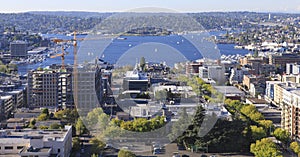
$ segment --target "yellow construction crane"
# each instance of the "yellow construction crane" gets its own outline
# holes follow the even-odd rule
[[[62,45],[62,52],[59,54],[57,54],[49,57],[52,58],[61,57],[61,61],[62,61],[61,65],[61,69],[65,69],[65,67],[64,63],[66,52],[65,54],[64,48]]]

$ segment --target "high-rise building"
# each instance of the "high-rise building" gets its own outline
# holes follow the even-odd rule
[[[78,92],[74,93],[74,98],[77,97],[75,104],[81,115],[82,114],[87,113],[95,108],[99,107],[103,104],[102,100],[103,101],[102,97],[103,97],[102,76],[101,70],[98,64],[87,64],[82,66],[78,67],[78,73],[73,75],[77,75],[78,76],[73,76],[73,89],[75,89],[74,85],[77,85],[77,91]],[[77,77],[77,81],[74,80],[75,77]]]
[[[28,106],[31,107],[58,107],[58,89],[59,73],[54,70],[42,70],[38,69],[40,70],[36,70],[30,71],[28,73],[28,89],[27,87],[28,93],[27,97]]]
[[[10,51],[11,57],[26,57],[27,55],[27,42],[23,41],[13,41],[15,42],[11,42],[10,45]]]

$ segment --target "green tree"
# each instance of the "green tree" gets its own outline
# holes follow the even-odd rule
[[[30,120],[29,127],[33,129],[36,128],[35,123],[36,125],[36,120],[34,118]]]
[[[50,127],[43,125],[41,125],[40,124],[39,129],[44,130],[48,129]]]
[[[91,145],[91,153],[94,154],[98,154],[102,152],[105,146],[105,143],[100,140],[96,138],[92,138],[92,140],[91,138],[89,142]]]
[[[41,113],[37,118],[38,121],[44,121],[48,119],[48,115],[44,113]]]
[[[283,157],[281,152],[276,145],[272,140],[267,138],[264,138],[260,140],[255,141],[257,142],[252,144],[251,143],[250,152],[252,153],[256,156],[254,157]]]
[[[141,57],[140,60],[140,66],[143,71],[145,71],[145,68],[146,62],[144,57]]]
[[[182,134],[187,128],[191,122],[190,121],[191,118],[189,117],[187,113],[186,108],[184,108],[178,112],[179,116],[179,117],[178,121],[174,122],[173,123],[171,133],[167,136],[169,136],[170,141],[173,141],[177,139],[177,137],[181,136]]]
[[[155,94],[155,99],[159,101],[165,101],[167,97],[167,91],[165,90],[158,90],[160,91],[156,91]]]
[[[61,128],[61,125],[57,123],[52,123],[49,127],[49,129],[57,129]]]
[[[78,151],[80,148],[80,139],[78,137],[74,137],[76,138],[73,138],[72,143],[72,148],[74,151]]]
[[[252,120],[256,122],[260,120],[263,120],[264,118],[264,116],[259,112],[258,112],[257,108],[253,105],[244,105],[241,109],[241,113],[242,113],[248,117]]]
[[[289,137],[289,133],[285,130],[281,128],[277,128],[277,130],[276,128],[273,134],[276,139],[280,141],[285,145],[287,144],[290,139]]]
[[[46,108],[42,109],[42,112],[40,113],[45,114],[48,116],[49,116],[49,112],[48,108]]]
[[[133,153],[127,150],[121,149],[118,154],[118,157],[135,157],[137,156]]]
[[[98,155],[96,154],[92,154],[91,157],[98,157]]]
[[[267,134],[270,135],[272,130],[274,130],[274,126],[272,121],[270,120],[261,120],[257,122],[259,123],[259,125],[263,127]]]
[[[300,157],[300,146],[298,142],[295,141],[290,144],[290,148],[294,153],[298,154],[298,157]]]
[[[82,118],[78,118],[78,120],[77,120],[75,128],[76,128],[76,134],[80,136],[84,133],[85,133],[86,129],[85,125],[84,125],[82,120],[80,119]]]
[[[252,135],[252,140],[254,141],[259,140],[266,137],[267,135],[264,129],[262,128],[264,127],[259,127],[255,126],[251,125],[253,126],[250,126]]]

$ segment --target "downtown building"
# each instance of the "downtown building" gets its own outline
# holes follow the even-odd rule
[[[64,129],[56,130],[50,130],[22,129],[10,129],[0,130],[0,156],[27,157],[53,157],[51,156],[60,157],[69,157],[71,153],[72,145],[72,127],[66,125]]]
[[[39,107],[56,108],[73,108],[74,106],[72,86],[72,71],[53,69],[39,69],[33,70],[28,72],[28,80],[27,95],[27,99],[28,107],[33,108]]]
[[[77,69],[76,77],[76,81],[74,76],[73,79],[74,99],[77,110],[80,114],[80,115],[84,115],[91,111],[95,108],[102,107],[103,103],[103,93],[102,78],[102,74],[101,65],[97,64],[89,63],[83,65],[79,65]],[[76,90],[75,92],[76,88],[75,86],[77,86],[77,92]]]

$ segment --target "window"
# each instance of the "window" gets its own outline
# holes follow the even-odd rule
[[[5,150],[12,150],[13,148],[13,146],[5,146]]]
[[[17,149],[23,149],[23,146],[17,146]]]
[[[58,153],[60,153],[60,149],[58,149]]]

